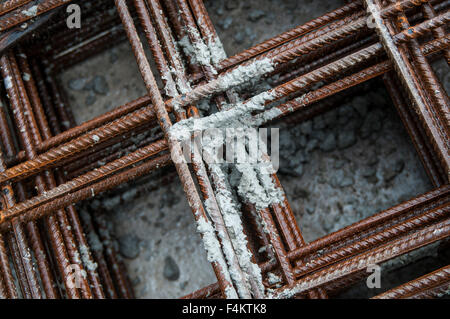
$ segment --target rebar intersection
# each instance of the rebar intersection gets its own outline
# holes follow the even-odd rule
[[[74,33],[56,24],[48,27],[55,32],[48,44],[42,45],[38,38],[27,45],[19,44],[4,52],[0,62],[8,100],[2,102],[12,111],[13,131],[4,108],[0,108],[0,122],[3,153],[0,157],[0,183],[3,188],[3,208],[1,212],[0,265],[2,270],[0,297],[30,297],[75,298],[132,297],[131,289],[110,244],[104,220],[86,212],[78,214],[73,204],[174,163],[218,281],[186,297],[273,298],[297,297],[325,298],[367,276],[366,268],[447,238],[449,234],[449,138],[449,99],[430,66],[429,60],[443,55],[448,63],[448,1],[405,0],[401,1],[355,1],[227,59],[202,0],[131,1],[115,0],[119,18],[109,13],[107,0],[87,6],[89,26]],[[253,186],[267,197],[263,205],[244,192],[239,193],[239,203],[233,196],[225,168],[204,161],[194,149],[191,166],[181,160],[181,136],[192,133],[185,128],[193,124],[212,123],[213,128],[221,125],[214,119],[218,114],[202,117],[195,105],[202,99],[211,98],[219,113],[230,119],[238,110],[255,128],[298,111],[323,112],[322,100],[381,75],[427,172],[436,189],[310,243],[305,243],[277,176],[264,174],[257,169],[245,170]],[[77,127],[54,75],[62,69],[108,47],[126,35],[131,45],[148,94]],[[0,37],[8,38],[13,30],[30,20],[69,1],[10,1],[0,4]],[[436,297],[449,288],[448,266],[414,282],[385,293],[378,297]],[[271,78],[275,75],[272,89],[243,100],[238,87],[255,78]],[[70,288],[70,265],[78,265],[85,273],[81,289]],[[143,30],[159,74],[152,73],[137,27]],[[114,147],[122,138],[137,134],[145,136],[138,145],[122,144],[127,156]],[[8,248],[12,257],[15,275],[19,279],[20,289],[16,288],[8,258]],[[89,245],[86,236],[100,234],[100,246]],[[179,44],[183,39],[191,46],[194,54],[182,50]],[[281,276],[281,282],[270,283],[267,272]],[[150,135],[147,128],[160,126],[161,134]],[[65,293],[53,285],[58,279],[65,284]],[[158,87],[155,76],[164,83],[163,93]],[[36,258],[37,270],[33,265],[31,254]],[[23,147],[17,152],[18,140]],[[262,154],[262,161],[270,160]]]

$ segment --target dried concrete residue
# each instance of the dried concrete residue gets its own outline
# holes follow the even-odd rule
[[[281,283],[281,277],[274,274],[275,273],[269,272],[267,273],[268,283],[271,285],[273,285]]]
[[[244,128],[252,126],[251,112],[264,109],[264,103],[273,99],[274,95],[270,92],[264,92],[254,97],[245,103],[239,103],[230,109],[225,111],[215,113],[207,117],[201,118],[192,118],[181,121],[172,126],[169,132],[171,138],[179,141],[183,141],[187,140],[191,137],[191,133],[197,130],[201,131],[209,129],[230,128]],[[265,178],[260,168],[248,163],[239,163],[235,166],[242,174],[238,188],[239,194],[255,205],[257,209],[265,208],[274,203],[279,202],[282,197],[279,189],[275,187],[267,176]],[[259,177],[263,183],[261,187]]]
[[[184,65],[177,62],[181,60],[178,49],[179,48],[175,48],[175,58],[174,60],[177,66],[175,67],[170,66],[168,70],[170,71],[160,77],[166,82],[164,89],[166,94],[170,97],[174,97],[179,95],[179,93],[184,94],[188,93],[191,89],[190,83],[189,79],[185,79],[185,72]],[[182,47],[186,48],[185,51],[190,51],[193,49],[189,44],[189,39],[186,37],[184,37],[182,43]],[[174,107],[176,111],[180,110],[179,105],[175,104]],[[174,39],[171,40],[175,41]]]
[[[249,287],[248,286],[249,282],[248,281],[248,276],[245,276],[245,274],[237,269],[235,270],[232,264],[233,257],[237,255],[229,238],[225,238],[225,234],[221,233],[218,233],[220,238],[222,242],[222,248],[226,259],[230,268],[228,270],[239,295],[240,298],[251,298],[248,292]],[[208,204],[205,202],[206,206]],[[239,264],[239,259],[237,258]]]
[[[232,194],[227,187],[219,187],[216,192],[216,197],[218,204],[221,209],[222,215],[230,237],[233,243],[234,249],[238,258],[239,264],[244,271],[248,275],[253,279],[257,286],[253,288],[258,290],[260,295],[264,295],[264,287],[262,283],[262,276],[260,267],[251,261],[252,255],[247,246],[247,239],[244,233],[240,213],[235,202]],[[212,174],[220,180],[225,181],[227,180],[226,176],[219,164],[212,164],[210,167]],[[239,275],[233,273],[233,277],[237,277]],[[248,277],[247,279],[248,284],[250,284]],[[208,203],[204,204],[208,207]]]
[[[185,77],[185,72],[184,67],[182,64],[180,65],[181,71],[177,71],[174,67],[170,67],[170,71],[173,76],[174,80],[176,84],[176,88],[181,94],[185,94],[189,92],[191,88],[190,80],[186,78]],[[178,51],[176,51],[176,54],[178,54]],[[184,80],[183,82],[183,78],[185,78]]]
[[[215,93],[222,92],[232,89],[234,87],[245,84],[245,83],[254,82],[259,79],[265,74],[274,70],[274,65],[271,60],[266,58],[267,59],[258,60],[246,65],[242,65],[224,74],[219,76],[216,80],[213,80],[214,86],[211,90],[211,93]],[[172,103],[174,107],[178,106],[183,100],[181,99],[174,99]]]
[[[228,110],[216,113],[204,118],[195,119],[193,118],[176,123],[169,132],[170,137],[179,141],[189,139],[193,130],[200,130],[220,128],[244,128],[251,125],[250,117],[252,111],[264,109],[265,102],[273,98],[272,92],[264,92],[254,97],[246,103],[240,103]],[[261,269],[251,261],[251,254],[247,247],[247,239],[244,233],[240,214],[232,194],[227,188],[223,187],[217,189],[216,198],[221,209],[223,218],[230,235],[239,263],[245,274],[253,279],[251,284],[248,276],[246,281],[248,285],[254,284],[253,289],[257,289],[260,295],[264,295],[264,287],[262,283]],[[235,168],[242,174],[237,189],[240,196],[260,209],[267,207],[275,202],[280,202],[282,198],[280,190],[275,187],[269,177],[264,175],[259,168],[253,164],[243,163],[238,163]],[[213,163],[210,167],[212,174],[222,181],[227,181],[228,179],[220,166]],[[205,246],[209,247],[216,239],[209,236],[204,236]],[[239,279],[240,274],[232,272],[231,276],[235,281]],[[227,81],[233,83],[237,78],[230,77]],[[205,141],[205,147],[210,147],[209,141]],[[246,152],[243,148],[239,152]],[[228,246],[223,249],[232,249]],[[231,255],[227,251],[225,255]],[[219,143],[224,143],[223,139]],[[205,205],[209,207],[207,201]]]
[[[209,49],[211,53],[211,62],[212,62],[214,66],[216,66],[223,60],[227,58],[227,56],[222,43],[220,39],[218,37],[211,34],[210,36],[209,34],[209,40],[207,44]]]
[[[235,271],[232,266],[233,255],[235,257],[235,252],[232,243],[228,239],[230,238],[225,238],[225,234],[222,232],[217,232],[221,240],[224,254],[229,266],[228,270],[233,281],[238,291],[239,297],[250,298],[245,288],[248,288],[248,278],[243,278],[240,274],[244,275],[239,271]],[[208,213],[211,215],[211,211],[214,210],[214,204],[209,197],[205,202],[205,207]]]
[[[81,261],[80,256],[78,252],[79,251],[74,251],[74,254],[73,259],[76,264],[81,264]]]
[[[92,138],[95,144],[96,143],[100,141],[100,137],[96,135],[93,135]]]
[[[188,56],[192,59],[192,63],[201,65],[206,66],[211,66],[212,56],[210,49],[203,41],[199,33],[196,29],[192,27],[188,27],[186,32],[190,33],[195,40],[191,42],[188,35],[182,38],[179,42],[185,53]]]
[[[167,96],[172,97],[174,97],[179,94],[178,93],[175,83],[172,78],[171,73],[168,72],[168,73],[162,75],[161,77],[164,82],[165,80],[165,83],[164,90]]]
[[[23,80],[25,81],[29,81],[31,78],[30,74],[26,73],[24,73],[23,76]]]
[[[241,163],[236,164],[236,168],[242,175],[237,186],[238,194],[249,202],[255,205],[257,210],[264,209],[275,203],[280,203],[283,197],[281,191],[269,180],[270,178],[267,174],[263,174],[260,169],[253,164]],[[264,179],[265,182],[262,186],[260,180]]]
[[[274,107],[261,113],[256,115],[254,118],[255,125],[259,127],[263,125],[264,124],[268,123],[277,118],[283,113],[278,107]]]
[[[195,40],[191,42],[188,35],[184,36],[178,43],[182,48],[185,54],[191,58],[192,63],[211,67],[211,71],[215,74],[217,74],[217,72],[213,66],[217,66],[222,60],[226,58],[226,54],[220,39],[212,34],[208,34],[206,44],[202,39],[197,29],[192,27],[188,27],[186,32],[190,33]]]
[[[184,51],[186,55],[190,57],[193,64],[198,64],[206,66],[210,65],[211,54],[207,46],[201,41],[196,41],[192,43],[186,34],[179,42],[180,47],[181,46]]]
[[[226,73],[218,78],[219,84],[219,88],[224,91],[236,86],[258,79],[262,76],[274,70],[274,64],[270,58],[264,58],[266,59],[256,60],[251,63],[244,65],[239,66],[231,71]]]
[[[13,84],[12,86],[12,80],[11,76],[8,76],[4,78],[5,89],[9,89],[12,88]]]
[[[242,86],[241,88],[258,86],[257,85],[260,81],[262,76],[274,71],[274,64],[270,58],[265,58],[248,62],[235,68],[227,72],[223,76],[219,77],[220,80],[219,87],[224,90],[237,86]],[[209,40],[209,46],[212,53],[213,61],[214,65],[220,64],[218,63],[227,57],[220,39],[216,36],[210,35]],[[267,89],[271,88],[270,84]]]
[[[29,17],[33,17],[37,15],[38,7],[39,6],[35,5],[26,10],[22,10],[21,13]]]
[[[248,276],[246,281],[248,285],[254,284],[253,289],[257,289],[260,295],[264,295],[264,287],[262,283],[262,277],[260,268],[251,261],[251,254],[247,247],[247,239],[244,233],[240,213],[237,208],[237,204],[229,188],[222,185],[224,187],[218,187],[216,193],[216,198],[221,210],[225,225],[229,232],[239,263],[245,274],[253,279],[251,284]],[[196,129],[220,128],[235,127],[241,128],[249,125],[250,121],[243,121],[243,118],[250,116],[250,111],[263,109],[265,102],[273,97],[270,92],[264,92],[244,104],[240,103],[230,110],[216,113],[206,118],[192,119],[177,123],[170,131],[171,138],[182,140],[190,137],[192,131]],[[280,190],[274,185],[268,175],[262,174],[261,170],[253,164],[243,163],[238,163],[235,168],[242,174],[237,188],[240,196],[244,198],[247,202],[253,203],[258,210],[267,207],[275,202],[280,202],[283,197]],[[216,180],[223,181],[229,180],[219,164],[212,164],[208,166]],[[224,144],[223,137],[219,138],[215,137],[202,141],[204,150],[214,144]],[[235,281],[239,279],[240,275],[232,272],[231,275]],[[205,203],[207,210],[211,209],[207,200]],[[242,147],[239,152],[247,152]],[[224,249],[233,249],[227,245]],[[230,256],[229,251],[224,254]]]
[[[264,92],[254,97],[245,103],[239,103],[230,109],[225,111],[215,113],[207,117],[201,118],[192,118],[181,121],[172,126],[169,132],[171,139],[182,141],[190,139],[192,133],[197,130],[201,131],[209,129],[232,128],[246,128],[252,126],[251,112],[264,109],[264,104],[274,98],[273,94],[270,92]],[[239,194],[250,202],[256,205],[257,209],[267,208],[270,204],[279,202],[282,197],[281,191],[273,185],[273,184],[261,170],[261,168],[249,163],[239,163],[235,166],[242,174],[238,188]],[[261,185],[259,179],[264,183]],[[241,147],[240,151],[244,151]],[[245,156],[240,157],[245,159]]]
[[[97,269],[98,265],[89,258],[89,249],[85,245],[81,245],[80,247],[81,257],[83,263],[86,267],[88,270],[93,271]]]
[[[260,164],[257,168],[259,180],[264,189],[266,190],[269,201],[270,204],[277,203],[282,204],[282,200],[284,199],[285,195],[281,188],[276,186],[270,174],[270,173],[274,171],[271,162],[267,162]]]
[[[198,130],[201,131],[209,129],[228,128],[243,128],[253,126],[250,116],[251,116],[251,112],[264,109],[264,105],[266,101],[270,101],[273,97],[272,92],[264,92],[247,101],[249,102],[235,104],[234,106],[227,110],[215,113],[209,116],[201,118],[191,118],[178,122],[171,127],[169,134],[174,140],[183,141],[190,139],[191,133]]]
[[[83,263],[91,270],[95,270],[98,266],[97,263],[90,262],[88,256],[88,250],[90,247],[91,251],[103,252],[103,245],[98,236],[95,232],[89,231],[86,235],[89,247],[82,245],[80,248],[81,255]],[[86,211],[82,210],[80,212],[80,216],[83,221],[83,223],[88,224],[92,223],[91,216]]]
[[[220,244],[215,235],[215,231],[212,225],[205,220],[204,218],[200,217],[197,222],[197,231],[202,235],[203,241],[207,254],[207,258],[209,262],[217,262],[222,269],[223,270],[229,269],[228,268],[222,254]],[[234,289],[228,289],[224,292],[226,293],[226,298],[237,299],[238,297]],[[224,276],[227,281],[231,282],[228,271],[223,271]],[[196,216],[200,213],[196,212]]]
[[[206,41],[206,45],[210,52],[210,58],[212,65],[216,66],[223,60],[227,58],[225,50],[221,41],[218,36],[212,33],[207,29],[203,31],[207,33],[205,35]],[[194,32],[194,36],[198,39],[202,39],[201,38],[196,28],[191,28],[187,31]],[[199,17],[199,23],[203,25],[208,23],[202,18],[204,17]]]
[[[239,104],[230,110],[216,113],[206,117],[197,119],[193,118],[181,121],[172,126],[169,132],[170,138],[180,141],[184,141],[190,138],[192,132],[198,130],[202,131],[207,129],[224,128],[237,128],[248,127],[252,123],[249,117],[249,113],[254,110],[260,109],[264,106],[264,101],[271,98],[270,93],[265,92],[263,97],[257,96],[256,102],[251,101],[244,104]],[[267,173],[263,171],[264,166],[247,163],[237,163],[236,167],[242,174],[238,188],[239,194],[255,205],[257,209],[265,208],[274,203],[279,203],[282,198],[282,193],[273,183]],[[246,157],[242,154],[240,154],[242,159]],[[242,148],[238,151],[244,151]],[[207,147],[212,145],[204,145]]]

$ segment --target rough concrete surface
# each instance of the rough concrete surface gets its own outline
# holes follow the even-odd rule
[[[279,175],[306,241],[310,241],[426,191],[432,188],[411,142],[381,81],[375,80],[373,84],[374,89],[367,94],[349,99],[339,107],[309,121],[280,130],[281,167]],[[178,179],[172,183],[140,196],[134,196],[132,192],[125,193],[120,197],[111,197],[103,203],[108,209],[120,252],[125,261],[137,298],[170,298],[179,297],[216,281],[215,277],[195,228],[194,221]],[[229,56],[268,38],[340,6],[344,1],[279,0],[229,1],[208,0],[206,5]],[[69,95],[69,100],[77,121],[81,123],[146,93],[128,42],[115,47],[67,70],[60,78]],[[448,71],[441,71],[445,64],[437,67],[448,85]]]

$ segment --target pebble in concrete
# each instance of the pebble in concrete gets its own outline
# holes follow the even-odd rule
[[[86,85],[87,79],[85,78],[74,78],[70,80],[69,79],[68,85],[71,90],[77,91],[81,91],[84,87]]]
[[[129,259],[133,259],[139,256],[140,250],[139,246],[140,240],[136,235],[132,234],[129,234],[122,236],[118,239],[119,245],[119,250],[122,256]]]
[[[106,95],[109,91],[109,88],[107,82],[104,77],[105,76],[96,76],[93,81],[94,86],[93,88],[95,92],[102,95]]]
[[[164,261],[164,267],[163,274],[165,278],[171,281],[176,281],[180,276],[180,271],[178,266],[175,260],[170,256],[166,256],[166,257]]]

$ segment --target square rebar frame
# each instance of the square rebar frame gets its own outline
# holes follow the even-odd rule
[[[218,282],[192,293],[184,298],[326,298],[366,277],[368,266],[381,263],[438,241],[445,245],[450,232],[449,203],[449,98],[431,68],[429,60],[442,56],[449,63],[449,1],[408,0],[396,1],[349,1],[346,5],[231,57],[227,58],[202,0],[133,0],[134,7],[124,0],[115,0],[118,17],[111,13],[108,1],[82,4],[87,13],[86,26],[78,31],[68,30],[62,21],[55,20],[48,28],[49,38],[41,34],[27,42],[19,41],[57,14],[55,10],[71,1],[55,0],[12,0],[0,2],[0,63],[5,92],[0,113],[1,142],[0,165],[0,184],[2,188],[2,208],[0,212],[0,297],[51,298],[133,298],[132,290],[111,243],[104,219],[75,211],[74,204],[173,163],[181,181]],[[237,110],[256,127],[294,114],[302,119],[302,111],[317,114],[326,110],[325,99],[378,76],[382,77],[435,189],[309,243],[304,241],[277,176],[254,170],[254,184],[271,200],[264,206],[242,195],[238,203],[228,203],[231,191],[223,168],[210,164],[193,152],[190,165],[183,160],[178,132],[190,124],[203,124],[206,118],[217,128],[220,123],[211,115],[202,118],[195,104],[203,98],[212,98],[220,115],[227,116]],[[55,76],[59,72],[125,38],[129,39],[148,94],[77,126]],[[450,286],[450,266],[446,266],[374,298],[419,298],[440,296]],[[248,81],[278,75],[271,89],[242,102],[236,88]],[[141,27],[165,88],[163,94],[158,88],[136,27]],[[144,136],[137,145],[130,143],[114,148],[120,139],[137,134]],[[180,49],[178,42],[183,39],[188,41],[197,55],[190,55]],[[266,278],[269,271],[281,276],[281,282],[274,284]],[[78,287],[72,286],[74,270],[82,271]],[[151,127],[159,127],[163,134],[149,134]],[[268,154],[262,154],[262,161],[269,162]],[[54,287],[61,280],[65,289]],[[13,270],[20,286],[15,286]]]

